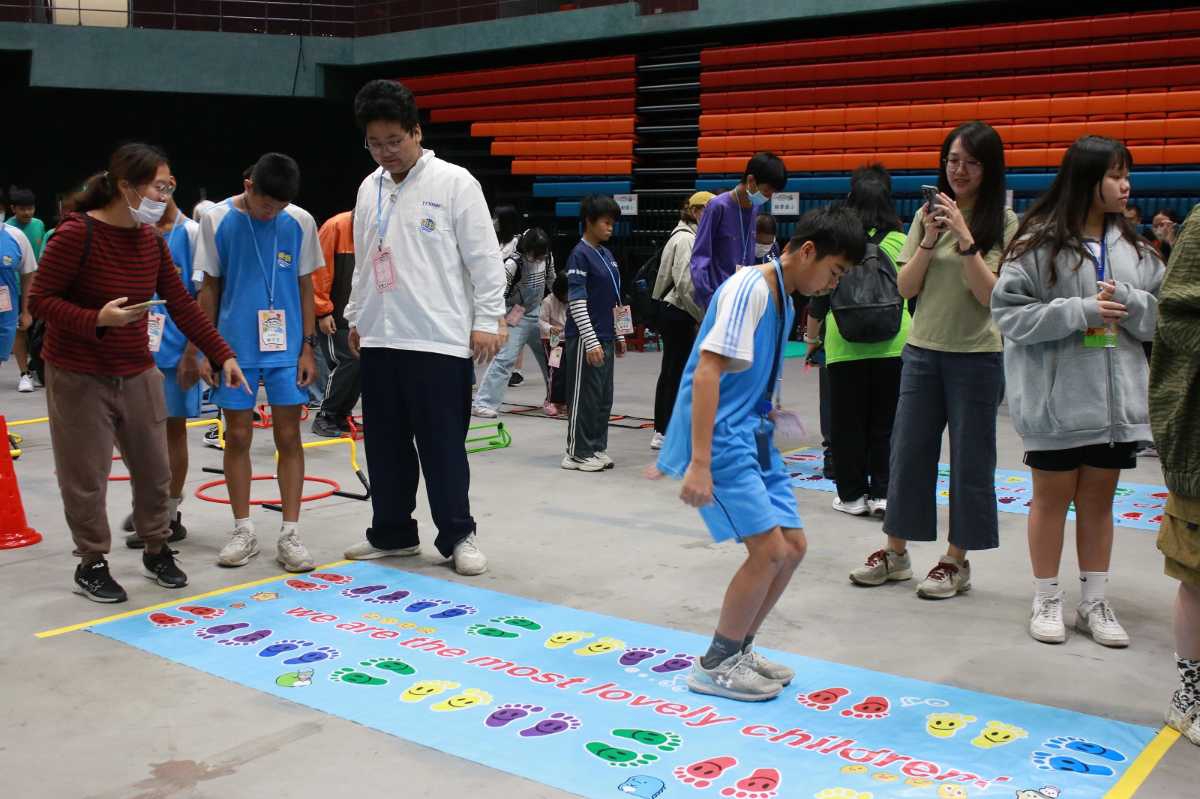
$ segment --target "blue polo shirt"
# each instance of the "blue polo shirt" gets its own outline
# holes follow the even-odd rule
[[[611,252],[605,246],[594,247],[582,239],[572,251],[567,261],[568,293],[568,302],[586,298],[589,316],[598,341],[615,341],[615,335],[613,310],[620,302],[620,275],[619,268]],[[573,319],[568,314],[565,332],[566,337],[579,337],[579,331]]]
[[[198,292],[198,285],[193,279],[195,249],[200,229],[198,223],[182,215],[164,237],[174,263],[186,290],[194,298]],[[154,311],[166,315],[160,349],[154,354],[156,365],[161,369],[175,368],[181,359],[187,344],[187,338],[173,321],[164,305]]]

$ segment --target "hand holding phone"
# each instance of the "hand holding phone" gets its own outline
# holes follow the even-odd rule
[[[138,311],[148,309],[148,308],[166,305],[166,300],[158,299],[152,299],[144,302],[128,306],[123,306],[123,310],[132,311]]]

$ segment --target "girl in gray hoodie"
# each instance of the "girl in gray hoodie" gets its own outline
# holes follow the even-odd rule
[[[1166,272],[1159,256],[1122,215],[1129,198],[1132,157],[1122,142],[1088,135],[1069,147],[1051,189],[1029,209],[1009,249],[991,300],[992,315],[1004,338],[1005,373],[1011,418],[1026,448],[1025,462],[1034,474],[1028,533],[1036,590],[1029,633],[1040,642],[1055,643],[1066,641],[1062,593],[1058,581],[1067,510],[1074,501],[1082,598],[1076,612],[1075,627],[1104,646],[1126,647],[1130,640],[1105,597],[1113,538],[1112,504],[1121,469],[1135,467],[1137,441],[1150,439],[1148,407],[1148,369],[1142,344],[1153,339],[1157,318],[1157,293]]]

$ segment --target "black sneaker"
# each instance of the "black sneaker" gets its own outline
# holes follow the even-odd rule
[[[206,446],[217,449],[224,449],[216,427],[210,427],[204,434],[203,438]]]
[[[340,427],[337,421],[326,416],[318,414],[314,420],[311,428],[313,433],[316,435],[328,438],[335,438],[342,437],[347,431]]]
[[[513,372],[509,379],[508,386],[511,387],[516,387],[520,385],[524,382],[524,376],[519,372]]]
[[[187,585],[187,576],[178,568],[173,557],[176,552],[165,546],[159,553],[153,554],[147,552],[143,554],[143,575],[153,580],[162,587],[177,589]]]
[[[80,563],[76,568],[74,578],[75,585],[74,592],[98,603],[118,603],[127,601],[126,591],[111,577],[106,560],[101,559],[90,564]]]
[[[126,519],[123,526],[124,530],[132,533],[125,538],[126,546],[131,549],[144,549],[144,542],[134,530],[133,518],[131,513]],[[187,528],[181,523],[181,512],[177,512],[175,519],[171,521],[168,542],[173,543],[184,540],[187,536]]]

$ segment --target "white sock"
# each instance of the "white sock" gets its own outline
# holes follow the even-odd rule
[[[1058,595],[1060,591],[1058,576],[1043,579],[1039,578],[1034,579],[1036,591],[1037,598],[1048,598]]]
[[[179,510],[180,505],[183,501],[183,497],[169,497],[168,502],[168,517],[170,521],[174,521]]]
[[[1081,599],[1080,606],[1089,608],[1099,602],[1104,600],[1108,577],[1108,572],[1080,572],[1081,590]]]
[[[234,518],[235,530],[242,530],[252,534],[254,533],[254,525],[249,517],[242,519]]]
[[[298,531],[298,522],[290,522],[284,521],[281,525],[280,533],[281,537],[291,534],[296,534]]]

